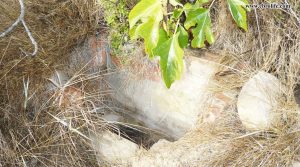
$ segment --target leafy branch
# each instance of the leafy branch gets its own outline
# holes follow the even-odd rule
[[[154,57],[159,56],[160,60],[160,68],[166,87],[170,88],[173,82],[180,79],[183,69],[183,60],[184,50],[189,44],[189,39],[191,39],[191,47],[196,48],[202,48],[212,44],[215,42],[212,30],[212,23],[210,15],[210,10],[216,0],[212,0],[208,8],[204,7],[210,0],[198,0],[192,4],[190,3],[182,4],[176,0],[142,0],[129,12],[130,37],[132,39],[143,38],[145,45],[145,51],[149,56],[150,60]],[[246,31],[247,31],[247,22],[246,11],[250,10],[245,6],[248,4],[248,0],[227,0],[228,6],[233,19],[239,27]],[[168,13],[167,8],[168,4],[173,6],[173,12]],[[189,32],[191,32],[191,37],[189,37]]]

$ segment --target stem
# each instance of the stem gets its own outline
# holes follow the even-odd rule
[[[208,9],[210,10],[216,0],[213,0],[210,5]]]
[[[19,0],[20,6],[20,14],[17,20],[8,28],[3,32],[0,33],[0,38],[4,37],[5,36],[13,30],[24,18],[25,13],[24,4],[23,0]]]
[[[168,11],[168,6],[169,0],[166,0],[168,1],[164,4],[163,5],[164,9],[165,8],[164,12],[163,19],[164,20],[167,31],[167,34],[169,32],[168,27],[168,14],[169,16]]]
[[[177,21],[175,30],[173,34],[173,38],[175,36],[178,28],[180,19],[177,20]]]
[[[22,23],[24,27],[26,32],[30,39],[32,44],[34,45],[34,52],[33,50],[32,56],[35,56],[37,53],[38,49],[38,45],[36,41],[32,35],[32,34],[29,29],[28,26],[27,26],[25,21],[23,20],[21,20]]]
[[[36,41],[33,37],[32,34],[29,29],[24,19],[25,11],[24,0],[19,0],[20,8],[21,8],[20,10],[20,14],[17,20],[8,28],[3,32],[0,32],[0,38],[2,38],[8,34],[20,23],[22,23],[23,27],[24,27],[27,34],[31,41],[31,42],[34,46],[34,50],[32,54],[30,55],[35,56],[37,53],[38,49],[38,45]]]

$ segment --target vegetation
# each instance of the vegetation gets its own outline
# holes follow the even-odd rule
[[[4,37],[0,37],[0,166],[100,166],[97,154],[89,139],[90,135],[111,129],[119,130],[110,122],[104,121],[103,112],[122,112],[126,118],[129,108],[115,104],[110,95],[114,92],[110,90],[106,78],[110,71],[95,72],[89,64],[76,64],[81,70],[74,69],[70,62],[76,52],[75,59],[82,58],[84,54],[78,53],[83,43],[95,35],[99,28],[111,36],[105,39],[111,43],[115,55],[122,56],[118,53],[129,40],[129,31],[133,39],[142,39],[150,59],[160,59],[162,73],[168,86],[181,76],[182,58],[186,56],[200,56],[204,59],[211,54],[219,58],[212,62],[221,65],[214,76],[211,90],[215,92],[238,92],[245,82],[259,70],[273,74],[283,85],[283,98],[278,99],[280,104],[275,112],[282,118],[275,129],[254,133],[244,128],[236,110],[236,95],[231,106],[225,109],[212,125],[200,121],[205,114],[199,115],[199,122],[192,131],[178,142],[171,142],[169,146],[171,152],[184,151],[191,155],[186,149],[200,150],[198,161],[187,161],[180,166],[290,166],[300,158],[299,145],[300,130],[299,92],[295,95],[300,86],[300,40],[299,17],[300,5],[299,0],[285,0],[291,5],[291,9],[281,9],[275,10],[263,9],[249,12],[240,4],[247,1],[228,0],[200,1],[192,3],[169,1],[169,3],[152,0],[146,0],[162,11],[162,18],[153,18],[144,15],[130,27],[128,18],[138,6],[145,1],[127,0],[114,1],[110,0],[98,0],[98,5],[94,1],[70,0],[50,1],[33,0],[24,2],[25,8],[24,20],[38,45],[37,55],[33,57],[25,53],[33,53],[34,47],[24,27],[20,24]],[[0,32],[4,32],[20,15],[20,3],[15,0],[0,1]],[[133,60],[140,60],[141,64],[128,63],[134,74],[141,72],[150,74],[157,69],[156,62],[151,63],[139,54],[128,54]],[[66,72],[71,78],[66,84],[51,85],[50,80],[58,71]],[[142,28],[156,32],[157,43],[153,43]],[[199,109],[209,112],[214,109],[209,106],[199,106]],[[257,3],[282,2],[278,0],[257,0]],[[141,156],[161,162],[160,157],[150,156]],[[139,51],[145,49],[135,45],[130,48]],[[209,46],[209,50],[203,49],[184,49],[189,47],[204,48]],[[135,129],[138,124],[130,121],[126,126],[133,125]],[[233,25],[230,21],[235,21],[240,30]],[[147,70],[146,65],[151,66],[154,70]],[[170,47],[173,47],[174,54],[170,54]],[[151,25],[155,25],[157,29],[150,29]],[[231,15],[242,17],[227,17]],[[168,64],[169,60],[174,63]]]
[[[184,5],[175,0],[166,1],[158,0],[142,0],[130,11],[129,15],[130,35],[133,40],[139,37],[144,39],[145,46],[145,50],[151,59],[156,56],[160,56],[160,67],[163,78],[167,87],[170,88],[172,83],[176,80],[180,79],[181,74],[183,70],[183,49],[188,46],[189,39],[191,39],[191,47],[196,48],[202,48],[206,46],[206,43],[213,44],[215,40],[212,30],[212,26],[210,14],[210,10],[216,0],[208,1],[210,0],[198,0],[194,3],[185,3]],[[229,10],[234,20],[240,28],[247,31],[247,23],[246,10],[250,10],[246,6],[249,2],[246,0],[227,0]],[[173,10],[169,13],[169,9],[171,5]],[[190,37],[188,32],[192,32]]]
[[[118,55],[121,53],[121,49],[122,45],[128,41],[128,34],[127,32],[129,31],[128,26],[128,21],[127,16],[128,18],[129,10],[126,1],[127,0],[116,0],[112,1],[101,1],[101,7],[103,11],[103,19],[109,30],[108,31],[109,35],[109,39],[112,51],[114,55]]]

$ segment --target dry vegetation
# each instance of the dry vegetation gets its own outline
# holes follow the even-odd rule
[[[76,73],[67,85],[60,85],[53,90],[49,90],[45,87],[54,71],[63,67],[72,48],[84,41],[86,37],[96,32],[98,16],[96,3],[92,0],[32,0],[26,2],[26,10],[25,19],[39,45],[39,51],[35,58],[25,54],[32,51],[32,45],[22,26],[18,26],[15,30],[4,38],[0,38],[0,166],[98,166],[97,161],[89,140],[87,136],[96,132],[101,132],[107,125],[100,115],[95,113],[94,106],[104,104],[106,92],[98,92],[88,86],[96,79],[103,79],[100,74],[87,75]],[[300,160],[299,144],[300,140],[299,110],[294,95],[294,88],[299,85],[300,67],[300,29],[295,16],[289,12],[278,10],[258,10],[249,14],[249,32],[245,33],[235,27],[231,19],[223,1],[217,1],[214,10],[213,20],[217,42],[209,48],[212,52],[222,55],[220,63],[224,66],[216,76],[219,84],[214,87],[214,91],[239,90],[245,81],[258,70],[263,70],[271,73],[278,77],[286,89],[282,90],[284,97],[280,99],[281,105],[277,112],[283,117],[273,130],[266,132],[249,132],[242,127],[237,115],[235,106],[225,111],[215,125],[201,125],[192,138],[199,141],[222,144],[222,150],[214,152],[205,164],[219,166],[288,166],[295,160]],[[19,14],[19,5],[17,0],[0,0],[0,31],[9,26]],[[296,0],[289,0],[293,10],[300,13],[300,3]],[[68,99],[70,92],[80,94],[78,99]],[[199,163],[194,166],[204,165]]]
[[[96,78],[101,79],[99,74],[88,75],[76,74],[64,85],[59,84],[52,89],[47,88],[46,84],[50,84],[49,79],[56,69],[62,69],[69,54],[73,47],[83,42],[86,37],[96,32],[98,16],[96,4],[94,0],[65,0],[61,1],[51,0],[35,0],[26,2],[25,20],[38,43],[39,51],[35,58],[29,54],[33,48],[31,43],[23,27],[19,25],[15,30],[0,40],[0,112],[0,166],[97,166],[97,162],[93,150],[90,146],[90,142],[87,136],[97,130],[99,133],[105,126],[105,124],[98,114],[95,114],[93,106],[99,103],[103,100],[102,95],[105,93],[85,92],[89,88],[83,87]],[[1,31],[7,28],[18,17],[20,10],[18,0],[2,0],[0,3],[0,27]],[[78,98],[70,99],[75,93],[80,95]]]
[[[300,32],[299,23],[293,14],[279,10],[270,10],[266,9],[253,11],[249,16],[249,32],[245,33],[237,31],[229,24],[231,20],[225,19],[226,15],[221,8],[219,15],[215,16],[218,26],[216,31],[220,32],[216,43],[211,49],[223,56],[220,63],[224,66],[216,76],[219,84],[215,87],[215,91],[234,90],[239,90],[245,81],[259,70],[263,70],[273,74],[278,77],[285,88],[282,89],[283,96],[280,100],[280,106],[275,112],[281,115],[281,119],[275,126],[275,128],[267,132],[258,131],[256,132],[250,132],[242,127],[237,115],[235,106],[230,110],[226,111],[216,125],[213,126],[211,132],[202,130],[203,136],[209,136],[209,141],[221,143],[226,151],[221,151],[221,154],[216,154],[214,159],[210,159],[212,164],[218,166],[288,166],[300,158],[299,145],[299,131],[300,127],[299,120],[299,104],[295,102],[294,91],[295,87],[300,84]],[[300,3],[296,0],[290,0],[289,2],[293,10],[299,14],[300,8]],[[257,3],[262,3],[265,1],[257,1]],[[224,5],[221,2],[220,6]]]

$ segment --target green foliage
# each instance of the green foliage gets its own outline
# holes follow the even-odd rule
[[[129,14],[129,22],[130,28],[131,28],[136,25],[137,22],[141,20],[144,22],[143,20],[148,18],[151,17],[158,21],[161,21],[163,17],[162,4],[160,0],[143,0],[135,6],[131,11]]]
[[[209,44],[212,44],[214,41],[214,39],[211,28],[211,19],[209,14],[209,10],[204,8],[197,8],[199,9],[186,10],[186,13],[187,17],[185,22],[184,25],[186,29],[190,29],[192,27],[196,25],[196,27],[192,30],[193,38],[192,42],[191,43],[193,48],[201,48],[205,46],[205,40],[207,40]]]
[[[106,24],[110,27],[109,32],[109,39],[111,44],[111,48],[114,54],[119,54],[120,50],[120,48],[124,43],[128,41],[129,37],[128,37],[127,33],[129,30],[127,21],[129,12],[129,10],[126,5],[126,0],[113,0],[111,1],[101,1],[101,7],[103,10],[103,17],[105,20]]]
[[[178,39],[180,47],[182,48],[186,48],[188,45],[188,41],[189,39],[187,31],[186,31],[180,24],[178,28],[179,34]]]
[[[227,1],[229,8],[231,14],[234,20],[237,24],[240,27],[246,31],[247,31],[247,23],[246,10],[250,10],[249,9],[245,7],[248,3],[247,0],[227,0]]]
[[[210,15],[210,9],[214,2],[209,0],[198,0],[193,4],[187,2],[184,6],[176,0],[168,0],[169,4],[173,6],[173,12],[169,15],[167,0],[142,0],[129,12],[129,21],[130,35],[131,39],[141,38],[144,40],[146,53],[152,58],[156,56],[160,56],[160,68],[166,87],[170,88],[173,82],[180,79],[180,77],[183,71],[183,60],[184,48],[188,47],[189,43],[189,39],[191,39],[191,47],[196,48],[202,48],[209,44],[213,44],[215,40],[212,31],[212,23]],[[236,24],[247,32],[247,21],[245,5],[248,4],[247,0],[227,0],[229,9]],[[208,2],[211,2],[208,9],[205,7]],[[189,36],[188,30],[193,35]]]
[[[181,47],[179,45],[178,38],[180,33],[178,32],[179,33],[175,34],[170,38],[164,42],[155,49],[155,53],[159,56],[160,56],[160,66],[165,83],[168,89],[169,87],[170,89],[171,84],[176,80],[180,79],[181,74],[183,70],[183,51]]]
[[[159,32],[160,22],[163,18],[163,14],[161,1],[159,0],[143,0],[134,7],[129,14],[129,21],[130,29],[132,30],[130,34],[131,38],[135,38],[140,37],[144,39],[146,52],[149,54],[150,58],[154,57],[153,50],[157,45],[159,37]],[[141,23],[137,25],[137,24],[140,20]]]

